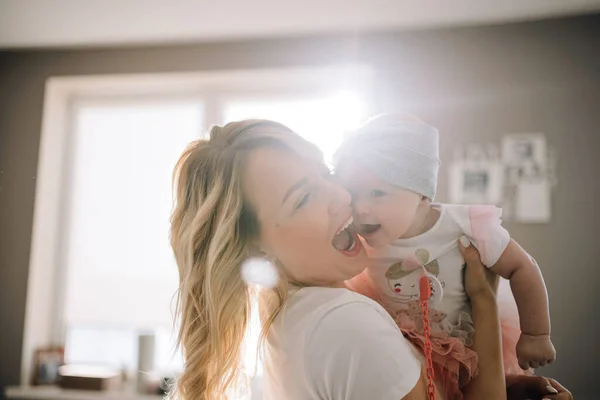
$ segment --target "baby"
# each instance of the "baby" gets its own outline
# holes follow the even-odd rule
[[[432,291],[429,316],[436,378],[444,380],[448,398],[459,396],[460,390],[476,373],[477,356],[469,347],[473,330],[468,299],[464,289],[463,275],[464,263],[456,242],[465,235],[479,250],[483,264],[502,277],[508,279],[517,305],[519,318],[512,323],[506,319],[502,320],[505,370],[512,373],[520,366],[523,370],[545,365],[555,360],[555,350],[550,338],[550,322],[545,284],[535,260],[515,242],[501,225],[501,209],[493,206],[453,205],[432,203],[436,190],[439,165],[437,130],[415,118],[386,114],[371,119],[344,141],[334,158],[335,173],[352,195],[355,228],[363,239],[372,262],[363,275],[352,283],[358,292],[369,293],[393,315],[406,337],[421,348],[425,347],[419,293],[419,279],[424,269],[430,281]]]

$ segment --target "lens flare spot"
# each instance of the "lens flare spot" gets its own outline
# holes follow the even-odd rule
[[[241,275],[243,280],[250,286],[251,284],[266,288],[273,288],[278,284],[279,278],[278,272],[274,265],[268,261],[263,259],[253,258],[245,261],[241,268]]]

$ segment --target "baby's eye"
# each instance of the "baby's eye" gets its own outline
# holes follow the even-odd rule
[[[412,289],[413,288],[417,285],[411,285]]]
[[[373,197],[381,197],[385,195],[386,193],[384,191],[377,189],[373,190],[372,190],[370,194],[372,198]]]
[[[394,283],[394,287],[401,287],[401,284],[400,283],[396,283],[395,285]]]

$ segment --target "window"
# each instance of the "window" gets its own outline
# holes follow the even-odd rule
[[[179,367],[169,362],[165,354],[169,349],[169,335],[172,325],[174,296],[178,281],[177,269],[168,240],[169,218],[171,207],[171,174],[178,157],[187,144],[198,137],[204,126],[202,102],[152,101],[114,102],[89,102],[76,106],[72,154],[71,178],[65,214],[67,225],[65,240],[66,291],[64,305],[64,322],[66,330],[66,358],[68,362],[106,364],[135,369],[137,358],[137,333],[146,330],[159,330],[158,341],[163,347],[157,352],[161,369]]]
[[[174,165],[188,143],[204,134],[211,124],[250,118],[264,118],[282,122],[319,146],[329,161],[346,131],[355,128],[367,115],[365,94],[355,82],[360,80],[353,68],[343,73],[329,70],[240,72],[228,74],[82,78],[58,78],[48,89],[39,169],[44,172],[38,182],[32,258],[23,364],[29,365],[31,350],[51,342],[64,341],[66,362],[108,365],[133,370],[137,369],[137,335],[150,331],[156,334],[155,364],[157,372],[170,373],[182,370],[182,356],[175,351],[176,332],[172,329],[179,273],[169,244],[169,218],[172,205],[171,178]],[[260,321],[255,314],[247,335],[245,365],[249,372],[254,372]],[[53,291],[46,288],[49,266],[57,277]],[[46,336],[41,322],[49,312],[52,316]],[[56,263],[48,263],[51,253],[56,252]],[[25,367],[21,376],[28,377]],[[66,173],[60,173],[62,162]]]

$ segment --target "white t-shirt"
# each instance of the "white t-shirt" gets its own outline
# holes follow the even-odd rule
[[[389,400],[399,400],[411,392],[420,377],[421,369],[418,353],[402,335],[395,322],[380,305],[366,297],[346,289],[309,287],[301,289],[288,299],[286,306],[269,331],[265,351],[264,400],[363,400],[368,399]]]

